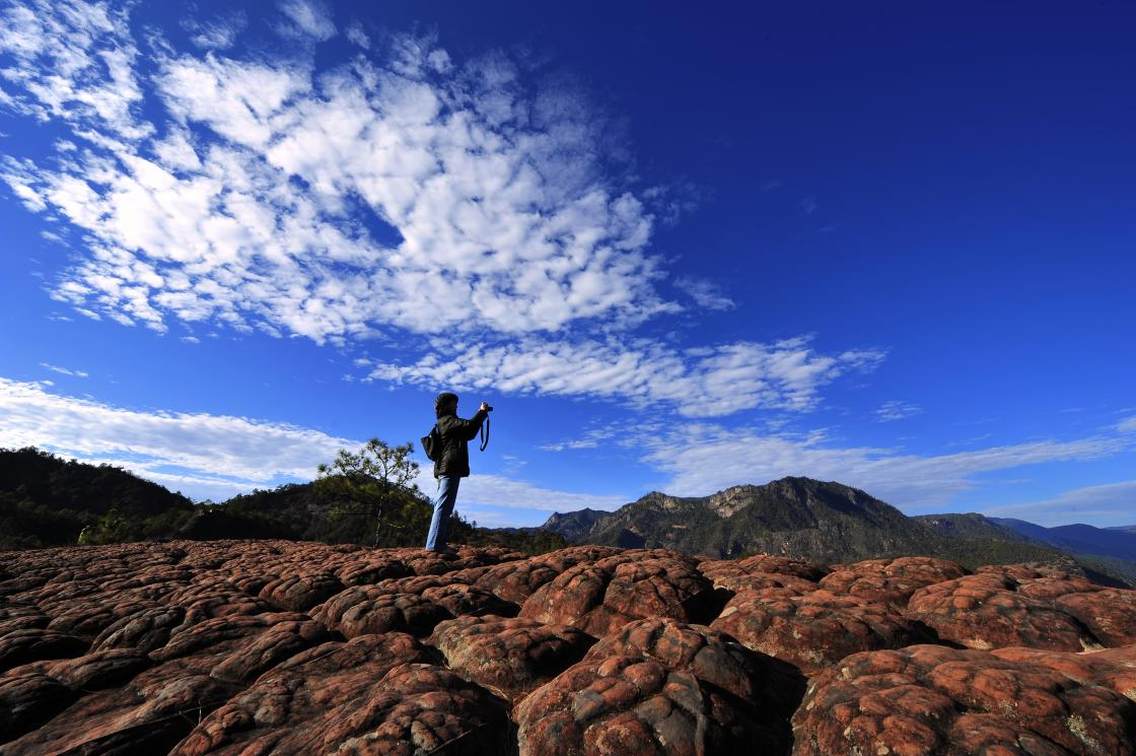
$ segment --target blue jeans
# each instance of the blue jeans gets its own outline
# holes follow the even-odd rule
[[[431,523],[425,548],[429,550],[442,550],[446,548],[451,515],[453,511],[461,478],[457,476],[442,476],[439,478],[440,484],[440,491],[434,502]]]

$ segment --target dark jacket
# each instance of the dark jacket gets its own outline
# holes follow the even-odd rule
[[[442,441],[441,451],[434,465],[434,477],[451,476],[468,477],[470,472],[467,442],[477,437],[482,424],[488,413],[479,410],[471,419],[463,419],[453,415],[445,415],[438,418],[436,426]]]

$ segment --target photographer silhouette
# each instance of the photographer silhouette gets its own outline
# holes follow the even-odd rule
[[[439,493],[433,504],[433,513],[425,547],[427,551],[447,552],[447,536],[461,478],[470,476],[468,445],[485,428],[481,449],[488,444],[488,414],[494,409],[487,403],[483,401],[474,416],[468,420],[457,417],[458,395],[443,391],[434,401],[436,423],[429,437],[423,439],[428,456],[434,461],[434,476],[439,482]]]

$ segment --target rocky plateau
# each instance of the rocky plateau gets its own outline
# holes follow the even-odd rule
[[[701,559],[670,550],[585,545],[531,557],[501,548],[462,548],[450,555],[303,542],[229,540],[51,548],[0,553],[0,756],[15,754],[579,754],[1136,754],[1136,591],[1098,584],[1068,565],[1018,564],[969,569],[939,557],[907,557],[825,565],[767,554],[736,560]]]

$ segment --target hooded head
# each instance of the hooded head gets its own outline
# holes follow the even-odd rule
[[[436,418],[440,418],[444,416],[456,414],[458,402],[458,396],[450,392],[443,392],[436,396],[434,403]]]

